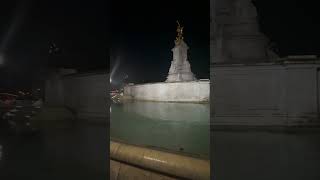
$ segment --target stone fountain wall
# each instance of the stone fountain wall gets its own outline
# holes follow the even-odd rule
[[[105,119],[106,121],[107,113],[109,110],[107,103],[108,97],[108,73],[93,73],[91,74],[82,74],[66,76],[62,79],[63,83],[64,97],[64,104],[65,106],[75,110],[79,119]]]
[[[45,93],[46,95],[45,102],[46,106],[55,107],[67,108],[75,114],[77,119],[83,119],[93,121],[97,121],[101,122],[107,120],[109,112],[108,105],[108,100],[109,94],[108,85],[109,75],[104,72],[99,72],[97,73],[77,74],[77,73],[68,75],[56,74],[51,78],[47,82]]]
[[[320,79],[320,65],[317,61],[308,63],[303,61],[299,63],[295,62],[272,63],[264,64],[259,63],[248,65],[216,65],[213,68],[213,77],[214,82],[212,102],[211,117],[214,125],[235,125],[258,126],[290,126],[313,125],[320,125],[319,117],[320,113]]]
[[[210,81],[189,81],[187,82],[175,82],[167,83],[163,82],[157,83],[152,83],[136,85],[129,85],[124,88],[124,95],[132,98],[136,100],[156,101],[165,102],[209,102],[210,88]]]

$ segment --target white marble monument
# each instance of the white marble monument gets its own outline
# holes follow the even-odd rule
[[[273,51],[269,39],[264,34],[260,32],[258,21],[256,8],[255,7],[251,0],[212,0],[211,7],[211,52],[214,63],[246,63],[269,62],[278,57]]]
[[[196,80],[195,76],[194,75],[191,71],[190,63],[188,61],[187,57],[189,47],[187,45],[184,41],[183,38],[183,26],[182,28],[177,20],[178,26],[177,30],[178,34],[175,41],[175,46],[172,50],[173,54],[173,59],[171,63],[171,67],[170,67],[166,82],[175,82],[192,81]]]
[[[141,84],[129,84],[124,87],[124,94],[125,98],[130,99],[147,101],[168,102],[200,103],[198,102],[208,103],[210,95],[210,82],[207,80],[197,80],[194,75],[191,71],[190,65],[187,59],[187,54],[188,48],[187,44],[183,40],[183,30],[178,21],[178,26],[177,30],[178,34],[175,41],[175,46],[172,50],[173,54],[173,58],[169,72],[167,78],[165,82],[161,82]]]

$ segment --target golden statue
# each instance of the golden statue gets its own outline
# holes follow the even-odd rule
[[[181,40],[183,40],[183,28],[185,28],[181,26],[179,22],[180,21],[176,21],[178,25],[177,28],[176,32],[177,30],[177,36],[175,42],[176,44],[180,44]]]

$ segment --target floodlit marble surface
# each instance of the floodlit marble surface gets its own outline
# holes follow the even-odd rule
[[[151,83],[145,84],[129,85],[124,88],[124,94],[133,98],[133,99],[140,100],[170,102],[208,102],[210,94],[210,81],[190,81],[188,82],[181,82],[163,83],[165,82],[159,83]]]
[[[186,43],[182,40],[181,39],[180,43],[175,43],[175,47],[172,50],[173,54],[173,58],[169,71],[166,82],[175,82],[188,81],[192,81],[196,80],[195,75],[191,72],[191,68],[190,64],[188,60],[188,50],[189,48]]]

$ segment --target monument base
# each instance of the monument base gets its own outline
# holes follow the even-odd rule
[[[169,74],[167,78],[166,82],[174,82],[189,81],[195,81],[196,79],[193,73],[177,73],[175,74]]]
[[[178,82],[165,82],[153,83],[133,85],[129,85],[124,88],[124,95],[128,97],[129,96],[135,100],[155,101],[164,102],[192,102],[196,103],[205,102],[209,102],[210,87],[210,83],[208,79],[208,81],[200,81]]]

